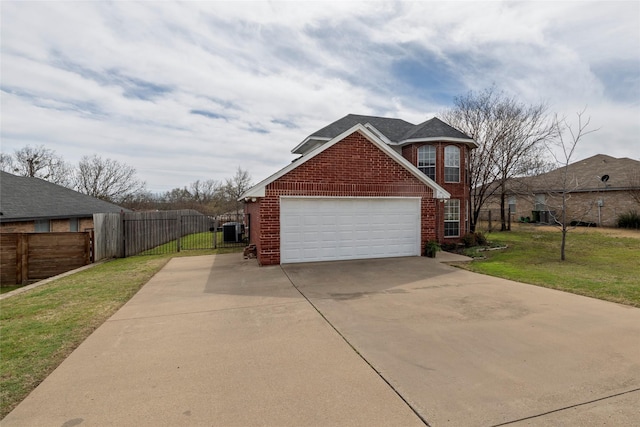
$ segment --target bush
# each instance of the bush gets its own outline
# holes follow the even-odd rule
[[[486,238],[482,232],[477,231],[473,233],[469,233],[462,237],[462,241],[466,248],[477,246],[486,246],[488,242]]]
[[[466,248],[472,247],[477,245],[477,242],[475,233],[468,233],[463,236],[462,241],[464,244]]]
[[[424,255],[428,257],[435,258],[437,253],[441,248],[439,244],[436,240],[430,240],[426,242],[425,247]]]
[[[617,219],[617,226],[621,228],[640,229],[640,215],[636,210],[631,210],[627,212],[619,215]]]
[[[485,246],[488,245],[488,241],[485,235],[481,232],[478,231],[474,233],[476,239],[477,245],[481,246]]]

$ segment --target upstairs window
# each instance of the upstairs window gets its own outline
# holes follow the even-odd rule
[[[444,176],[445,182],[455,183],[460,182],[460,149],[455,146],[446,146],[444,151],[445,157],[445,162]]]
[[[426,145],[418,148],[418,169],[426,175],[433,180],[435,180],[436,172],[436,150],[434,146]]]

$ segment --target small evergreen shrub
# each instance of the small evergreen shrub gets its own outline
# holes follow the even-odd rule
[[[619,228],[640,229],[640,215],[636,210],[631,210],[627,212],[619,215],[617,219],[617,225]]]
[[[425,246],[424,255],[428,257],[435,258],[437,252],[442,249],[441,248],[440,244],[435,240],[430,240],[426,242]]]

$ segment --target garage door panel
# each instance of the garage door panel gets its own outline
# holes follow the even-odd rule
[[[418,198],[281,198],[281,259],[282,263],[348,259],[373,258],[395,256],[410,256],[419,255],[420,229],[420,202]]]

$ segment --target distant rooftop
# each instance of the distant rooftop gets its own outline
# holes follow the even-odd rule
[[[0,222],[35,220],[37,219],[74,218],[87,217],[97,213],[120,212],[124,209],[116,205],[75,191],[38,178],[17,176],[0,170]]]

